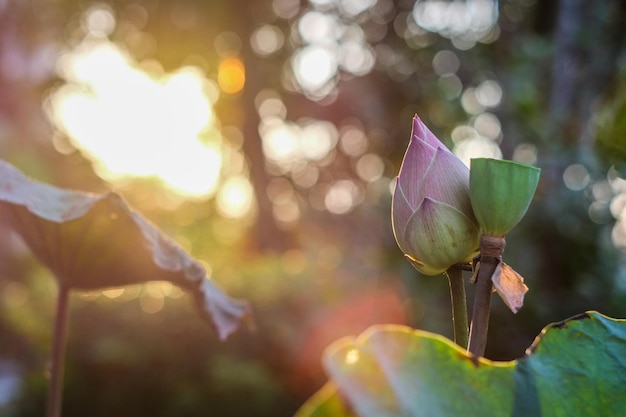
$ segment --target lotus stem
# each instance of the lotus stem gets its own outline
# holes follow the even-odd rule
[[[470,331],[469,339],[468,352],[476,356],[480,357],[484,356],[486,346],[490,311],[491,295],[493,291],[493,286],[491,278],[501,258],[505,245],[505,239],[501,237],[482,236],[480,246],[480,262],[478,267],[478,271]]]
[[[58,292],[56,312],[52,344],[50,362],[50,379],[48,391],[46,417],[60,417],[63,391],[63,380],[67,327],[69,311],[69,303],[70,289],[66,286],[60,284]]]
[[[468,345],[468,317],[465,286],[462,275],[462,270],[460,266],[455,265],[447,269],[446,274],[448,278],[450,289],[450,293],[452,309],[452,318],[454,333],[454,342],[466,349]]]

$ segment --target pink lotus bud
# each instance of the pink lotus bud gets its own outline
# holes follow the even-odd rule
[[[447,149],[416,115],[413,121],[412,137],[402,163],[393,194],[392,211],[392,222],[395,238],[400,248],[418,271],[426,275],[436,275],[446,270],[453,265],[470,261],[478,253],[479,241],[479,228],[473,213],[469,193],[469,169],[451,152]]]

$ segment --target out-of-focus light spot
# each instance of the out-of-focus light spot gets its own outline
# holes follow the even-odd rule
[[[99,299],[97,298],[101,296],[101,292],[97,291],[82,291],[78,294],[81,299],[89,301]]]
[[[297,81],[300,86],[306,90],[313,92],[325,86],[336,75],[338,67],[337,58],[335,54],[326,47],[317,45],[309,45],[297,51],[294,55],[292,61],[293,70]]]
[[[378,155],[371,153],[362,156],[358,161],[356,165],[356,171],[358,176],[363,180],[367,182],[372,182],[377,180],[382,177],[384,170],[384,161]]]
[[[291,173],[291,177],[294,183],[300,188],[307,189],[311,187],[316,184],[319,178],[320,174],[320,170],[315,164],[311,163],[304,163],[295,166]]]
[[[465,1],[457,0],[450,1],[436,0],[425,0],[416,2],[412,14],[416,23],[423,28],[431,32],[435,32],[454,41],[465,41],[469,47],[489,33],[497,23],[498,15],[498,3],[494,0],[469,0]]]
[[[28,288],[20,282],[9,282],[3,287],[2,294],[3,304],[10,307],[15,308],[24,306],[28,301],[30,297]]]
[[[300,9],[300,0],[272,0],[272,8],[275,14],[279,17],[285,19],[289,19],[297,15]]]
[[[480,136],[476,136],[463,140],[454,146],[454,153],[468,166],[470,166],[470,160],[474,158],[485,158],[502,159],[502,153],[498,145],[493,140]]]
[[[169,282],[162,281],[164,282],[158,282],[158,289],[164,297],[168,297],[171,295],[172,291],[175,287]]]
[[[452,130],[451,134],[451,138],[454,143],[457,144],[467,139],[472,138],[478,135],[476,131],[472,126],[466,125],[458,125]]]
[[[356,364],[359,360],[360,356],[359,351],[356,349],[350,349],[346,354],[345,359],[345,363],[348,365],[352,365]]]
[[[277,162],[291,162],[296,156],[298,152],[298,141],[299,130],[297,126],[293,124],[285,123],[278,119],[264,120],[261,126],[261,131],[263,150],[266,157]]]
[[[123,288],[113,288],[115,289],[111,289],[103,290],[102,293],[104,296],[110,299],[115,299],[119,297],[124,294],[125,289]]]
[[[280,203],[274,202],[273,207],[273,215],[276,220],[282,223],[290,224],[296,222],[300,217],[300,209],[298,204],[296,200],[292,199]]]
[[[515,147],[512,158],[515,161],[526,164],[531,165],[536,164],[537,160],[537,149],[535,145],[528,143],[523,143]]]
[[[595,200],[601,202],[608,202],[613,196],[613,192],[610,183],[606,180],[599,180],[594,183],[591,188],[592,195]]]
[[[165,302],[164,297],[161,291],[154,287],[149,284],[144,288],[144,290],[139,297],[139,301],[141,309],[145,312],[149,314],[153,314],[157,313],[163,309]]]
[[[143,285],[139,284],[136,285],[126,286],[124,288],[125,291],[122,294],[118,296],[117,301],[129,301],[137,299],[140,295],[141,294]]]
[[[293,123],[277,119],[267,119],[262,122],[261,129],[261,135],[263,142],[263,148],[265,155],[287,171],[291,170],[293,164],[309,160],[316,161],[321,164],[334,148],[337,142],[338,133],[334,125],[329,122],[313,120],[305,123],[301,126]]]
[[[477,115],[483,112],[485,108],[478,100],[476,94],[476,90],[473,88],[467,88],[463,93],[461,99],[461,104],[464,110],[469,114],[473,115]]]
[[[256,96],[255,102],[258,114],[262,120],[272,118],[283,119],[286,117],[287,111],[286,107],[278,95],[272,90],[264,90]]]
[[[247,178],[243,176],[234,176],[229,178],[223,183],[217,196],[217,207],[219,211],[223,216],[233,218],[239,218],[243,217],[249,213],[252,207],[253,201],[253,191],[252,186]]]
[[[455,74],[458,70],[460,66],[460,61],[458,57],[454,52],[447,50],[441,50],[435,55],[432,61],[433,68],[436,74],[441,75],[439,76]]]
[[[321,8],[326,8],[336,3],[336,0],[309,0],[309,1],[313,6]]]
[[[241,39],[237,33],[230,31],[225,31],[218,34],[214,40],[214,44],[216,52],[222,57],[226,58],[235,56],[239,55],[240,50],[241,52],[242,43]]]
[[[595,201],[588,207],[588,213],[589,217],[594,223],[599,224],[607,224],[612,220],[609,209],[607,201]]]
[[[626,221],[621,219],[617,221],[612,230],[611,236],[614,246],[622,250],[626,249]]]
[[[365,153],[369,146],[367,137],[361,129],[350,124],[349,126],[342,128],[340,137],[339,148],[346,154],[353,157],[357,157]]]
[[[377,0],[339,0],[340,7],[345,14],[351,17],[356,16],[374,6],[377,2]]]
[[[463,87],[462,83],[459,77],[454,74],[447,74],[439,77],[438,81],[438,85],[443,92],[446,99],[451,100],[455,99],[459,97],[462,91]]]
[[[626,193],[620,193],[615,196],[611,201],[610,206],[610,211],[614,218],[618,219],[626,214],[625,212],[626,206]]]
[[[92,160],[98,175],[114,183],[130,176],[157,177],[176,193],[191,197],[203,197],[211,195],[215,190],[221,167],[221,155],[217,144],[207,145],[205,133],[215,122],[212,105],[215,94],[210,93],[211,84],[197,68],[183,68],[174,73],[155,77],[142,70],[117,46],[107,41],[90,42],[85,40],[77,49],[61,58],[59,64],[62,76],[69,82],[51,94],[49,102],[50,115],[56,126],[69,136],[71,143]]]
[[[326,43],[336,41],[341,34],[340,28],[337,19],[334,15],[323,13],[316,11],[309,11],[302,16],[298,22],[298,31],[305,42],[314,44],[317,43]]]
[[[94,36],[105,37],[111,34],[115,30],[116,22],[115,16],[113,11],[109,5],[102,3],[97,3],[90,7],[82,16],[82,22],[84,27],[87,32]]]
[[[501,129],[501,125],[499,119],[492,113],[485,112],[477,116],[474,121],[474,127],[480,136],[484,136],[490,139],[495,140],[499,139],[502,133]]]
[[[236,57],[230,57],[222,60],[219,65],[218,70],[218,83],[222,91],[229,94],[235,94],[242,90],[245,84],[245,68],[242,61]]]
[[[306,159],[313,160],[320,160],[327,156],[332,149],[336,146],[338,138],[338,133],[334,124],[326,121],[312,121],[305,124],[301,131],[300,140],[300,149],[302,154]]]
[[[588,185],[590,180],[590,176],[588,171],[583,165],[579,164],[572,164],[565,169],[563,173],[563,180],[567,188],[574,191],[579,191],[583,189]]]
[[[330,212],[336,214],[345,214],[352,210],[353,207],[359,203],[359,191],[357,186],[350,180],[340,180],[333,184],[328,191],[324,201],[326,209]]]
[[[183,297],[185,294],[185,292],[180,288],[176,286],[173,286],[172,285],[171,290],[167,295],[167,297],[173,299],[177,299]]]
[[[375,57],[373,51],[367,47],[363,42],[346,42],[341,45],[341,53],[340,62],[342,69],[355,75],[364,75],[370,72],[374,66],[375,62]]]
[[[294,196],[294,190],[292,185],[287,179],[283,178],[276,178],[271,181],[268,185],[267,190],[267,196],[272,202],[281,203],[291,200]]]
[[[622,193],[626,193],[626,180],[620,177],[620,173],[612,166],[607,173],[607,178],[610,184],[613,191],[617,194]]]
[[[500,104],[502,97],[502,89],[499,83],[495,81],[491,80],[487,80],[480,83],[476,88],[475,94],[477,100],[482,106],[490,108],[496,107]]]
[[[264,25],[255,30],[251,36],[250,41],[253,50],[259,55],[264,56],[269,55],[279,50],[284,45],[284,36],[282,32],[278,27],[270,25]]]

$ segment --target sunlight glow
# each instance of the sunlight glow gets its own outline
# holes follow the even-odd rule
[[[217,98],[217,89],[196,67],[184,67],[173,73],[154,75],[146,72],[119,47],[109,41],[87,39],[73,51],[64,55],[59,61],[60,73],[68,82],[50,95],[49,106],[50,114],[57,127],[69,136],[71,143],[93,161],[99,175],[112,182],[130,176],[158,178],[177,193],[191,197],[207,197],[215,192],[222,163],[219,136],[215,128],[215,118],[212,108],[213,101]]]

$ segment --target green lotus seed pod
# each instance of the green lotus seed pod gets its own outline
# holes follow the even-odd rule
[[[511,161],[482,158],[471,159],[470,168],[470,198],[474,213],[483,234],[493,236],[504,236],[514,227],[518,224],[525,214],[530,204],[538,184],[540,173],[539,168]]]

